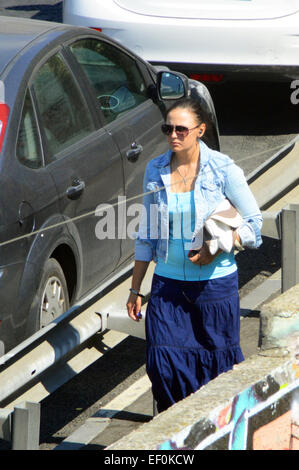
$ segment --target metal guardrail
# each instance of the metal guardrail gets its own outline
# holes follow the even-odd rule
[[[275,212],[267,211],[262,211],[263,219],[262,235],[274,239],[281,240],[282,245],[281,248],[281,269],[282,273],[281,280],[281,292],[284,292],[299,283],[299,204],[288,204],[280,210]]]
[[[38,403],[24,402],[19,405],[14,407],[14,410],[0,409],[0,437],[5,440],[12,442],[12,450],[38,450],[39,446],[40,420],[40,404]]]
[[[268,214],[265,219],[267,222],[263,234],[266,235],[268,231],[270,237],[280,239],[282,242],[282,257],[281,261],[282,269],[282,292],[284,292],[295,285],[299,282],[299,204],[289,204],[280,211],[276,216]],[[277,227],[277,233],[270,233],[275,231],[275,227]]]
[[[262,235],[281,240],[282,244],[282,255],[281,259],[282,279],[282,286],[281,291],[284,292],[295,285],[299,282],[299,204],[289,204],[280,211],[276,212],[263,212],[264,222],[263,224]]]
[[[74,306],[58,318],[0,358],[0,423],[0,438],[12,443],[12,449],[33,450],[37,448],[39,435],[36,430],[39,425],[39,403],[30,401],[14,405],[19,397],[28,395],[27,391],[37,383],[44,382],[47,388],[49,384],[49,373],[54,370],[53,375],[58,371],[66,376],[63,379],[59,378],[50,388],[56,389],[77,373],[70,374],[68,365],[70,357],[77,354],[93,336],[103,332],[103,343],[99,341],[100,348],[109,350],[105,343],[105,331],[114,329],[144,339],[144,319],[137,323],[129,320],[126,312],[122,312],[130,281],[129,275],[133,266],[127,266],[121,274],[121,282],[116,284],[116,277],[102,285],[95,297],[88,296],[82,300],[79,305]],[[150,267],[144,281],[144,292],[149,294],[154,266]],[[127,336],[119,334],[117,338],[110,340],[113,346]],[[92,356],[87,366],[106,352],[102,351]],[[62,365],[62,373],[58,367]],[[67,367],[63,368],[66,363]]]
[[[298,189],[299,177],[298,173],[299,159],[299,134],[278,152],[247,176],[247,180],[258,202],[259,206],[262,210],[263,220],[262,235],[281,240],[282,246],[281,266],[282,274],[282,284],[281,291],[284,292],[299,282],[299,220]],[[297,193],[294,198],[294,191]],[[293,193],[292,197],[288,196]]]
[[[63,317],[52,323],[50,328],[40,332],[27,344],[21,344],[17,351],[9,357],[6,357],[5,368],[0,373],[0,401],[2,402],[20,391],[37,377],[41,376],[53,366],[66,358],[69,353],[96,333],[102,328],[101,316],[87,310],[84,305],[66,312]],[[11,442],[13,450],[37,450],[39,443],[40,409],[40,403],[26,402],[16,406],[13,410],[6,408],[0,409],[0,438]]]

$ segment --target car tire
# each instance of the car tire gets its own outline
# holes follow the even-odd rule
[[[36,313],[36,330],[43,328],[66,311],[70,307],[68,290],[66,280],[62,269],[59,263],[54,258],[50,258],[46,262],[42,272],[39,287],[34,300],[34,309]]]

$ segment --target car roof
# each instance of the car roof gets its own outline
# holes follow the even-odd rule
[[[29,44],[45,33],[58,29],[60,33],[68,30],[73,27],[59,23],[21,18],[4,16],[0,16],[0,74],[12,59]]]

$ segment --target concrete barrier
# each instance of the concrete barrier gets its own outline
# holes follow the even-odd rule
[[[296,286],[264,306],[261,312],[261,322],[262,344],[259,354],[253,356],[210,382],[195,393],[170,408],[122,439],[107,448],[107,450],[174,450],[183,449],[196,450],[221,449],[241,450],[250,449],[259,450],[299,449],[299,321],[298,317],[299,293],[299,283]]]
[[[297,348],[299,353],[299,345],[296,339],[298,333],[299,336],[299,283],[294,286],[279,296],[279,297],[264,305],[260,313],[261,323],[261,350],[277,349],[278,355],[282,353],[287,349],[293,350]]]

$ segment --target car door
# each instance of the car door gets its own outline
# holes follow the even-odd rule
[[[141,210],[143,186],[143,177],[146,164],[152,158],[166,151],[167,147],[166,139],[162,135],[160,128],[163,118],[160,109],[149,96],[149,86],[153,84],[144,64],[117,45],[111,43],[107,40],[91,37],[74,41],[70,46],[70,50],[84,71],[89,80],[103,117],[106,129],[118,146],[122,160],[124,174],[126,199],[121,201],[119,205],[119,218],[120,222],[118,234],[121,240],[121,263],[134,253],[134,242],[133,235],[137,228]]]
[[[83,293],[90,290],[113,271],[120,258],[120,241],[111,234],[104,239],[97,236],[97,225],[99,218],[96,209],[102,203],[113,205],[124,192],[122,164],[118,148],[106,129],[100,126],[95,117],[89,108],[83,93],[75,77],[61,52],[58,51],[45,60],[33,77],[31,87],[34,95],[46,150],[46,159],[47,167],[54,180],[59,196],[60,210],[69,221],[68,226],[70,231],[76,242],[83,261],[82,278]]]
[[[37,273],[41,267],[38,259],[31,257],[36,237],[33,233],[42,226],[44,221],[49,219],[58,212],[58,206],[56,188],[52,178],[44,166],[43,155],[39,131],[30,92],[27,88],[18,95],[14,105],[15,120],[9,131],[9,144],[2,155],[1,182],[2,199],[1,204],[1,242],[11,242],[1,247],[2,284],[1,289],[1,340],[5,342],[5,347],[9,348],[24,337],[29,331],[33,334],[31,319],[29,312],[32,301],[38,286]],[[43,258],[43,242],[44,238],[40,238],[40,254]]]

